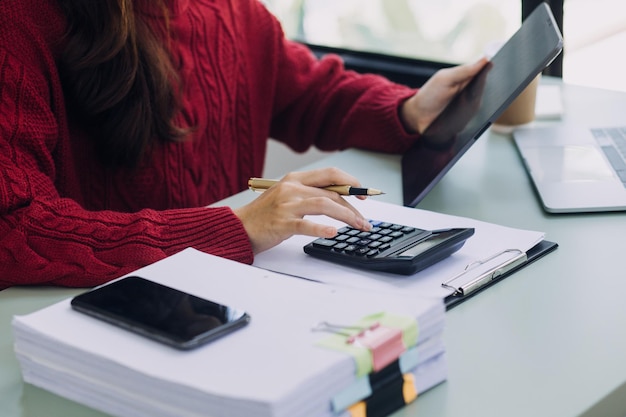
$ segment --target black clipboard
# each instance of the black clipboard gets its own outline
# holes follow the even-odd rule
[[[482,283],[478,283],[476,288],[466,293],[462,291],[462,287],[458,287],[455,292],[445,297],[444,301],[447,311],[458,305],[511,275],[517,271],[550,253],[558,248],[558,244],[555,242],[543,240],[525,253],[520,252],[518,257],[513,257],[510,263],[500,265],[490,271],[491,276],[485,276]],[[452,278],[449,282],[456,278]]]

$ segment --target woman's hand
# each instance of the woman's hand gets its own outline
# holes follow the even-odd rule
[[[312,171],[290,173],[250,203],[233,211],[241,220],[249,237],[255,254],[268,249],[296,234],[328,238],[334,237],[338,230],[334,227],[320,224],[304,219],[305,215],[326,215],[358,229],[368,230],[372,227],[363,216],[339,194],[320,188],[332,185],[348,185],[359,187],[359,183],[355,178],[336,168],[327,168]]]
[[[408,132],[423,133],[426,128],[434,121],[450,102],[480,71],[489,61],[486,58],[482,58],[473,64],[466,64],[439,70],[422,86],[416,94],[403,103],[400,110],[401,118]]]

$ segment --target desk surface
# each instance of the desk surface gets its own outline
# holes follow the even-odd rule
[[[626,233],[625,213],[608,213],[551,215],[543,212],[510,138],[488,131],[429,194],[418,207],[515,227],[545,231],[548,239],[560,243],[558,250],[448,312],[445,337],[449,368],[448,380],[397,413],[395,417],[424,416],[546,416],[557,417],[626,416],[626,304],[623,299],[626,289],[621,257]],[[11,315],[28,313],[74,294],[77,290],[13,288],[0,293],[0,415],[10,417],[46,415],[95,417],[101,414],[21,382],[18,365],[12,351]],[[386,190],[383,200],[401,205],[400,157],[351,150],[332,155],[306,167],[337,166],[355,175],[366,185]],[[563,85],[564,119],[583,120],[590,125],[609,125],[623,122],[626,94],[568,85]],[[245,192],[225,200],[223,204],[238,206],[255,197],[253,192]]]

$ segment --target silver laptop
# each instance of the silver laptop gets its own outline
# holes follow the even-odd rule
[[[551,127],[520,128],[513,132],[514,140],[545,210],[552,213],[566,213],[626,210],[626,126],[603,126],[591,128],[567,124]]]

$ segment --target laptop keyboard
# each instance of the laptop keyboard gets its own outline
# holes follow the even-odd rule
[[[591,129],[592,134],[605,154],[611,164],[625,187],[626,187],[626,127],[617,127],[615,128],[597,128]]]

